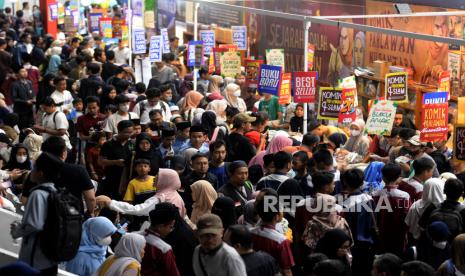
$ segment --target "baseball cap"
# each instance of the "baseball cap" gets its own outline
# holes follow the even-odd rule
[[[250,122],[255,122],[256,118],[249,115],[245,113],[240,113],[234,116],[233,123],[235,126],[239,126],[244,123]]]
[[[214,214],[206,214],[202,216],[198,219],[197,226],[197,233],[198,235],[209,234],[222,234],[223,230],[223,225],[221,220],[220,217]]]
[[[408,142],[413,145],[416,146],[426,146],[427,143],[426,142],[422,142],[420,141],[420,137],[419,135],[415,135],[409,139]]]

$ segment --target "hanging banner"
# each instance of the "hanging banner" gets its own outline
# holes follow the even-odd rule
[[[245,61],[246,82],[248,88],[256,89],[257,88],[258,80],[259,66],[265,62],[262,60],[245,60]]]
[[[455,160],[460,162],[465,163],[465,126],[464,124],[454,125],[454,136],[453,151],[452,153]]]
[[[283,105],[288,104],[291,102],[291,86],[292,74],[290,73],[283,73],[281,79],[280,89],[278,103]]]
[[[448,92],[433,92],[431,93],[424,93],[422,103],[421,122],[420,141],[426,142],[447,141],[448,125]]]
[[[133,30],[133,54],[142,54],[146,53],[146,46],[145,29],[141,28],[138,28]]]
[[[272,94],[278,96],[279,92],[279,87],[281,76],[282,69],[280,66],[276,66],[261,64],[259,68],[258,91],[258,92]]]
[[[266,61],[268,65],[279,66],[281,66],[283,71],[285,71],[285,66],[284,68],[285,62],[285,60],[284,49],[267,49],[266,52]]]
[[[152,36],[150,40],[149,54],[149,58],[150,62],[161,62],[162,60],[162,40],[161,36]]]
[[[314,58],[315,50],[315,46],[312,44],[308,44],[307,55],[308,71],[309,71],[313,70]]]
[[[203,46],[202,41],[190,41],[188,45],[188,66],[193,67],[199,67],[203,65]]]
[[[58,5],[56,4],[49,4],[50,16],[50,18],[53,22],[53,20],[57,20],[58,18]]]
[[[200,40],[204,41],[203,42],[204,48],[204,53],[205,55],[209,55],[212,53],[213,49],[215,46],[215,31],[213,30],[203,30],[199,31]]]
[[[237,45],[238,50],[247,50],[247,27],[245,26],[231,26],[232,32],[232,38],[233,44]]]
[[[229,52],[225,52],[221,53],[221,57],[220,61],[221,67],[221,75],[224,77],[230,77],[234,78],[239,74],[241,73],[241,57],[239,52],[233,52],[227,51]]]
[[[384,135],[390,135],[393,125],[397,107],[397,103],[393,101],[385,100],[375,100],[374,104],[370,109],[368,118],[366,124],[365,131],[367,134]]]
[[[101,13],[89,13],[89,19],[88,17],[89,25],[89,30],[91,33],[94,32],[99,32],[100,30],[100,18],[104,15]]]
[[[162,37],[163,49],[163,53],[170,53],[170,45],[168,33],[168,29],[166,28],[162,28],[160,31]]]
[[[318,78],[318,72],[294,72],[293,74],[294,80],[293,78],[294,90],[294,102],[299,103],[314,103],[316,96],[316,82]]]
[[[231,51],[235,52],[238,51],[238,48],[236,44],[222,44],[218,46],[220,47],[218,48],[222,49],[226,49],[226,51]]]
[[[349,124],[355,121],[356,119],[356,103],[357,93],[356,88],[343,88],[342,93],[341,103],[341,107],[338,119],[339,124],[340,123]]]
[[[333,120],[338,120],[339,115],[341,107],[342,92],[342,88],[324,87],[320,87],[319,92],[318,118],[318,119]]]
[[[110,18],[100,18],[100,31],[103,38],[111,39],[113,36],[112,23],[112,19]]]
[[[228,51],[229,50],[225,48],[215,47],[213,49],[214,60],[215,70],[216,75],[217,74],[221,74],[221,62],[220,64],[221,57],[221,53]]]
[[[113,19],[112,23],[113,33],[113,38],[122,39],[122,26],[125,25],[125,19]]]
[[[408,102],[408,89],[407,85],[408,81],[408,72],[396,72],[394,73],[389,73],[385,75],[385,99],[395,101],[400,103],[404,102]]]

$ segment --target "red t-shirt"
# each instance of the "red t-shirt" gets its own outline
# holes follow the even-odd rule
[[[98,112],[98,114],[95,118],[89,114],[81,115],[83,116],[78,117],[76,128],[76,130],[86,136],[89,136],[89,130],[94,127],[94,130],[99,131],[103,129],[103,124],[105,117],[106,116]]]
[[[163,275],[178,276],[180,275],[178,269],[176,265],[175,256],[170,245],[163,241],[157,234],[148,230],[145,234],[146,244],[144,258],[143,256],[141,267],[141,275],[161,276]]]
[[[253,130],[244,134],[244,136],[248,138],[251,144],[256,148],[260,145],[261,136],[259,132],[255,130]],[[260,149],[258,150],[265,150],[265,145],[262,145],[264,146]]]

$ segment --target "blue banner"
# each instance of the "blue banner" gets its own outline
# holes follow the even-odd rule
[[[166,28],[162,28],[164,29],[161,29],[161,33],[163,46],[163,53],[170,53],[170,44],[168,34],[168,30]]]
[[[279,93],[281,76],[282,66],[276,66],[264,64],[261,64],[259,69],[258,90],[261,93],[265,93],[272,94],[277,96]]]
[[[203,30],[199,32],[200,38],[203,42],[204,48],[204,54],[208,56],[213,52],[213,47],[215,47],[215,31],[213,30]]]
[[[149,56],[150,62],[161,62],[162,60],[162,40],[161,36],[152,36],[150,42],[149,52]]]
[[[134,29],[133,32],[134,43],[133,44],[133,54],[142,54],[146,53],[146,46],[145,29]]]
[[[423,96],[423,104],[437,104],[448,103],[448,92],[432,92],[430,93],[424,93]]]
[[[232,26],[232,36],[233,44],[235,44],[238,46],[238,50],[247,50],[247,27],[245,26]]]
[[[187,65],[191,67],[197,67],[201,65],[203,65],[203,53],[201,52],[203,43],[202,41],[190,41],[188,45],[188,63]]]

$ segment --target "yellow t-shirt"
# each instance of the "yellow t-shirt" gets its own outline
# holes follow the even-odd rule
[[[143,203],[147,199],[151,197],[155,194],[156,190],[154,186],[154,182],[157,178],[154,176],[148,176],[146,181],[140,181],[139,179],[135,178],[129,182],[123,201],[127,201],[132,202],[136,204]]]
[[[115,262],[118,259],[113,255],[106,259],[105,261],[102,265],[98,275],[100,276],[104,276],[105,274]],[[141,269],[141,267],[139,263],[135,261],[131,263],[126,267],[125,271],[128,270],[132,269],[138,271],[138,275],[140,275]]]

